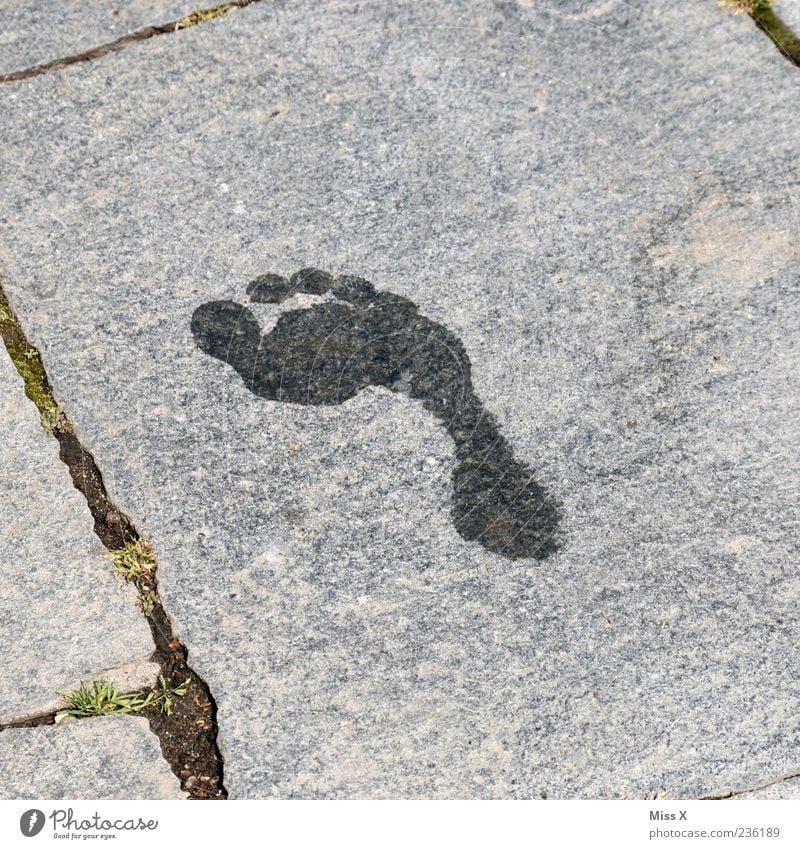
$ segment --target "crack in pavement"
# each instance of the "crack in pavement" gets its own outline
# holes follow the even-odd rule
[[[176,697],[172,715],[165,715],[154,707],[140,713],[148,718],[151,730],[158,736],[163,754],[191,798],[228,798],[223,782],[223,761],[217,745],[217,707],[208,685],[188,665],[188,649],[175,635],[159,594],[156,565],[145,583],[136,583],[142,611],[149,625],[155,649],[150,659],[159,666],[160,673],[172,686],[191,678],[185,696]],[[84,497],[94,520],[94,531],[105,547],[112,552],[141,539],[132,521],[109,498],[99,469],[92,455],[82,444],[65,412],[55,399],[40,353],[29,341],[7,298],[0,278],[0,333],[10,358],[23,380],[26,394],[39,410],[43,428],[59,442],[59,457],[68,467],[74,486]]]
[[[749,793],[756,792],[775,785],[783,783],[790,780],[800,778],[800,772],[796,772],[756,786],[739,790],[731,790],[708,795],[699,797],[700,800],[723,800],[737,797]]]
[[[173,33],[214,20],[233,11],[261,1],[259,0],[232,0],[210,8],[198,10],[181,18],[161,24],[147,26],[112,41],[78,53],[26,68],[0,75],[0,83],[16,82],[47,74],[80,63],[93,61],[126,48],[134,44],[162,35]]]

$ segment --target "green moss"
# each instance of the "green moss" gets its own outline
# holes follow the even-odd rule
[[[175,27],[176,30],[182,30],[214,19],[223,16],[233,9],[238,7],[236,3],[224,3],[215,7],[204,10],[197,10],[178,21]]]
[[[750,13],[756,23],[771,39],[780,52],[797,65],[800,65],[800,38],[778,15],[769,4],[765,4],[765,8],[760,8]]]
[[[720,0],[721,4],[738,12],[745,13],[749,15],[760,29],[767,34],[781,53],[796,65],[800,66],[800,37],[783,21],[775,10],[770,0]]]
[[[54,398],[39,352],[28,340],[10,306],[0,284],[0,335],[13,362],[24,383],[26,393],[36,406],[39,412],[42,426],[48,433],[71,430],[71,427],[62,410]]]

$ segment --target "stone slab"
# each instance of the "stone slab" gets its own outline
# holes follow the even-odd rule
[[[150,732],[147,720],[141,717],[109,716],[70,722],[55,726],[0,731],[0,799],[186,799],[178,781],[161,755],[158,738]]]
[[[189,0],[94,0],[90,3],[79,0],[50,0],[46,3],[0,0],[0,75],[80,53],[150,25],[157,25],[179,19],[198,7]]]
[[[456,2],[259,4],[176,40],[156,39],[103,61],[0,91],[6,122],[0,162],[0,264],[27,328],[44,350],[57,393],[99,463],[113,496],[157,549],[165,606],[216,698],[227,787],[233,797],[691,797],[756,786],[797,769],[800,758],[798,623],[797,285],[796,128],[786,115],[800,95],[797,70],[767,50],[753,23],[712,3]],[[254,383],[253,321],[230,327],[233,371],[218,338],[215,359],[198,350],[190,324],[197,308],[213,301],[247,302],[247,284],[265,273],[288,275],[309,266],[362,277],[415,305],[451,357],[436,375],[471,362],[471,386],[514,454],[557,505],[559,550],[543,560],[507,557],[461,535],[451,520],[452,435],[416,392],[418,374],[399,371],[390,387],[365,389],[340,405],[295,404],[258,397],[281,388],[263,362]],[[248,304],[256,320],[299,355],[325,349],[312,324],[347,307],[308,291],[298,302]]]
[[[147,624],[137,609],[135,591],[120,581],[103,555],[105,550],[93,533],[91,516],[80,494],[73,488],[67,468],[60,462],[56,440],[42,430],[36,408],[25,396],[22,382],[4,348],[0,345],[0,563],[3,569],[0,584],[0,643],[4,655],[0,670],[0,715],[23,713],[53,700],[56,690],[90,674],[151,653],[154,648]]]

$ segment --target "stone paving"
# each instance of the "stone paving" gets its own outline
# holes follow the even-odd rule
[[[232,798],[685,798],[749,791],[791,795],[800,767],[798,516],[798,242],[796,109],[800,74],[750,21],[715,2],[480,2],[474,1],[299,3],[263,2],[86,63],[0,87],[4,119],[0,155],[0,275],[18,320],[42,354],[55,395],[102,471],[110,495],[156,552],[163,607],[214,697],[227,790]],[[13,684],[32,675],[40,691],[111,663],[96,657],[103,621],[49,658],[57,674],[30,659],[23,615],[5,675],[19,702],[40,697]],[[17,469],[10,509],[29,514],[32,553],[50,549],[37,527],[70,523],[68,504],[39,506],[37,476],[63,478],[49,442],[34,453],[31,435],[3,459]],[[41,561],[45,590],[71,557],[84,567],[67,582],[110,615],[121,588],[86,556],[86,541],[58,533],[65,554]],[[31,605],[30,569],[22,558],[2,591]],[[21,770],[50,743],[12,744]],[[11,375],[3,385],[10,411],[27,403]],[[58,739],[58,727],[28,729],[11,739]],[[155,771],[131,796],[164,787]],[[146,654],[131,636],[121,661]]]
[[[157,738],[149,732],[147,720],[139,717],[121,716],[104,716],[74,722],[52,728],[11,729],[4,731],[0,757],[3,767],[0,771],[0,798],[9,799],[24,798],[47,799],[95,798],[110,799],[184,799],[177,779],[161,757]],[[13,767],[24,764],[24,771]]]

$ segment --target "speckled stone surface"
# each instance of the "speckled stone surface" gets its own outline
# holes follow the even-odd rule
[[[226,784],[233,797],[647,797],[663,791],[673,799],[744,789],[797,770],[800,759],[798,520],[798,226],[796,192],[798,74],[747,20],[709,2],[390,2],[303,3],[259,4],[175,39],[158,38],[107,59],[0,91],[5,122],[0,161],[0,267],[27,331],[42,349],[58,396],[98,461],[112,496],[156,547],[165,606],[217,701]],[[377,288],[409,299],[461,341],[471,361],[473,387],[519,458],[561,506],[560,549],[544,561],[505,558],[459,536],[450,517],[454,445],[441,423],[413,399],[372,387],[339,406],[299,406],[256,398],[228,365],[197,350],[189,325],[197,306],[216,299],[245,303],[248,281],[270,272],[287,276],[306,266],[367,277]],[[265,330],[287,305],[250,305]]]
[[[182,799],[186,798],[160,751],[158,738],[150,732],[147,720],[141,717],[109,716],[69,722],[56,726],[21,729],[11,729],[0,732],[0,799]]]
[[[86,675],[150,653],[154,649],[147,624],[137,609],[135,592],[116,578],[92,529],[92,519],[80,494],[73,488],[67,468],[59,461],[57,441],[43,432],[35,406],[24,395],[23,384],[0,341],[0,561],[0,644],[3,648],[3,661],[0,665],[0,715],[21,713],[53,700],[56,690]]]
[[[14,0],[0,0],[0,75],[79,53],[116,39],[146,26],[162,24],[182,17],[198,7],[189,0],[94,0],[90,3],[79,0],[49,0],[45,3]]]

